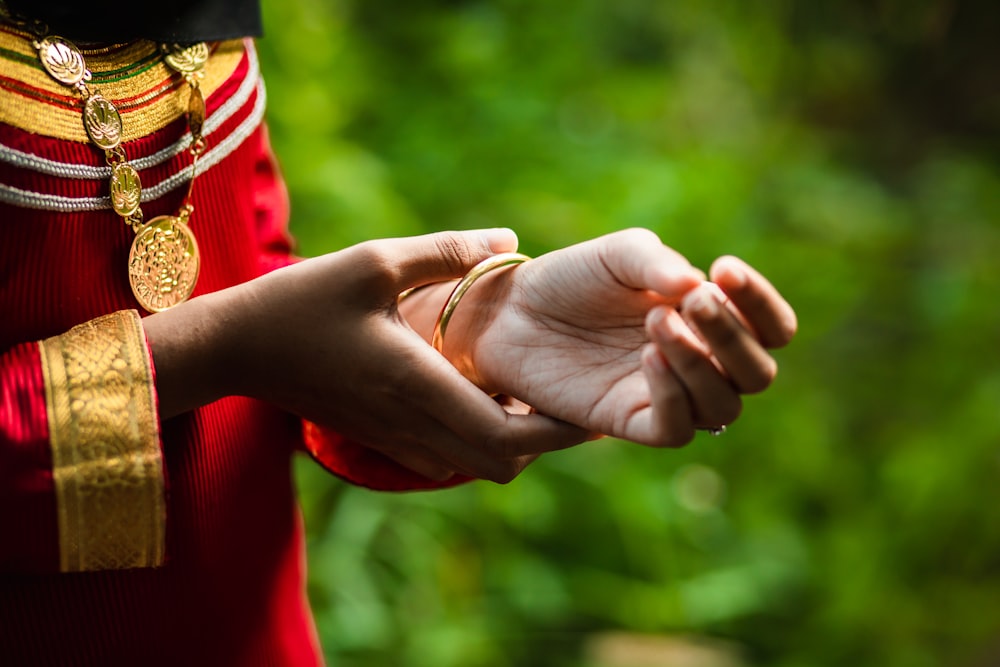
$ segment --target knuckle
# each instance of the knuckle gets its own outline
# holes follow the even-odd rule
[[[724,326],[713,327],[712,336],[712,346],[716,348],[725,349],[733,349],[739,347],[743,341],[740,331],[732,327]]]
[[[498,484],[505,485],[511,482],[518,476],[521,471],[521,466],[514,461],[498,461],[488,470],[486,479]]]
[[[511,455],[512,443],[500,435],[491,433],[485,436],[481,442],[481,450],[486,458],[481,470],[481,477],[498,484],[506,484],[515,478],[520,471]]]
[[[662,243],[658,235],[651,230],[639,227],[632,227],[613,233],[622,244],[630,246],[635,245],[645,245],[654,244],[658,245]]]
[[[456,275],[462,274],[478,257],[462,235],[451,232],[443,232],[435,235],[434,241],[438,251],[448,271]]]
[[[393,289],[399,284],[402,274],[401,268],[390,252],[377,242],[364,242],[354,247],[355,257],[354,269],[357,276],[375,289]]]
[[[681,376],[685,377],[693,375],[700,371],[704,370],[706,363],[705,359],[688,350],[683,354],[671,360],[677,371]],[[684,395],[683,389],[678,396],[679,397]]]

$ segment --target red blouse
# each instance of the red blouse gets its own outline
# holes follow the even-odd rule
[[[37,342],[109,312],[137,308],[126,277],[126,256],[134,233],[109,209],[71,210],[106,194],[107,179],[60,175],[59,164],[99,170],[105,158],[89,144],[39,135],[7,121],[0,124],[0,663],[14,665],[313,665],[322,662],[306,598],[303,532],[292,485],[291,454],[304,446],[301,421],[268,405],[243,397],[230,397],[160,424],[166,495],[166,561],[161,567],[61,573],[45,391]],[[201,249],[202,270],[194,296],[233,286],[291,262],[287,198],[262,125],[264,94],[251,43],[245,43],[232,71],[208,95],[206,170],[198,176],[191,225]],[[399,467],[374,452],[312,427],[307,448],[332,472],[352,482],[378,489],[430,488],[435,485]],[[144,188],[155,187],[183,169],[187,154],[168,155],[187,129],[182,118],[127,144],[129,159],[139,165]],[[4,122],[30,101],[37,108],[44,94],[14,82],[0,66],[0,110]],[[176,186],[142,205],[147,218],[176,211],[185,188]]]

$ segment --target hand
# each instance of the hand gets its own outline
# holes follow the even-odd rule
[[[554,252],[512,269],[490,274],[468,293],[452,321],[443,350],[465,374],[489,391],[511,394],[543,413],[594,431],[654,446],[677,446],[692,440],[695,428],[729,424],[741,410],[740,394],[763,389],[773,378],[777,367],[765,348],[784,345],[795,331],[795,313],[762,276],[734,258],[720,259],[711,271],[730,300],[727,309],[702,284],[704,276],[647,230],[627,230]],[[684,319],[676,312],[686,294]]]
[[[455,472],[502,482],[509,481],[538,453],[577,444],[588,435],[579,429],[542,415],[509,414],[451,366],[403,322],[396,309],[397,294],[409,287],[457,277],[494,252],[513,249],[517,239],[507,231],[484,232],[442,233],[413,238],[373,241],[287,267],[235,288],[207,295],[145,320],[157,367],[163,416],[191,407],[180,402],[185,383],[205,374],[194,358],[216,367],[211,375],[226,379],[213,393],[246,395],[263,399],[385,454],[405,466],[432,479],[445,479]],[[198,339],[208,340],[201,355],[189,356],[187,346],[198,346]]]

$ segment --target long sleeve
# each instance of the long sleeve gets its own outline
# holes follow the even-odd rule
[[[432,481],[398,464],[376,451],[342,437],[334,430],[320,427],[308,422],[303,422],[303,435],[305,448],[316,461],[331,473],[353,484],[377,490],[402,491],[445,488],[467,481],[466,477],[456,476],[444,482]],[[271,150],[266,132],[262,132],[254,175],[254,193],[256,230],[261,273],[274,270],[300,260],[292,252],[292,240],[287,227],[289,211],[288,194],[275,159]]]
[[[164,480],[152,363],[137,312],[121,311],[78,325],[66,333],[39,342],[19,345],[3,356],[0,458],[0,533],[6,537],[0,550],[0,568],[20,570],[55,570],[66,572],[157,566],[163,563],[165,534]]]
[[[0,571],[57,570],[59,561],[51,451],[49,446],[44,387],[39,349],[35,342],[19,345],[0,356],[0,537]]]
[[[444,481],[435,481],[422,476],[400,465],[381,453],[344,438],[333,430],[322,428],[306,421],[304,427],[305,446],[314,459],[329,472],[353,484],[380,491],[412,491],[448,488],[470,481],[469,477],[456,475]]]

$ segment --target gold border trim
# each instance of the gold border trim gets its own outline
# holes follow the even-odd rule
[[[152,369],[139,314],[135,310],[115,312],[80,325],[64,334],[39,342],[45,386],[57,508],[61,571],[68,572],[123,569],[163,565],[165,548],[165,486]]]

